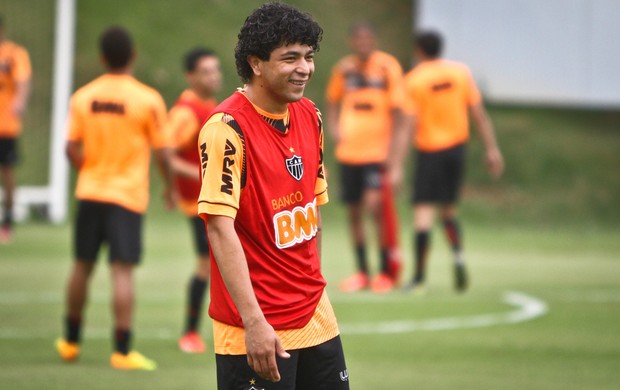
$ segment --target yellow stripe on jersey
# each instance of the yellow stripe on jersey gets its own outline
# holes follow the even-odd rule
[[[293,350],[311,347],[318,345],[330,340],[339,335],[339,331],[335,315],[327,294],[323,290],[323,294],[310,321],[303,328],[287,330],[276,330],[276,333],[280,339],[282,345],[285,350]],[[213,319],[214,349],[216,354],[225,355],[242,355],[246,354],[245,341],[245,329],[233,326],[214,320]]]

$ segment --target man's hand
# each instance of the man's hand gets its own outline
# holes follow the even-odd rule
[[[399,192],[402,184],[403,178],[403,171],[401,165],[396,165],[394,166],[388,167],[388,181],[391,187],[393,192],[395,193]]]
[[[288,359],[290,356],[281,345],[279,338],[273,329],[264,318],[262,318],[244,324],[245,330],[245,338],[248,364],[258,375],[264,379],[274,382],[278,382],[281,378],[277,367],[276,354],[282,358]]]
[[[499,178],[503,174],[504,168],[504,163],[502,155],[498,148],[489,148],[486,153],[486,163],[487,169],[490,175],[495,179]]]

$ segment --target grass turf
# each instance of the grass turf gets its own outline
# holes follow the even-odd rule
[[[450,389],[457,387],[484,389],[616,388],[620,380],[616,365],[620,354],[620,337],[614,326],[620,319],[620,293],[617,230],[585,233],[568,229],[550,232],[533,229],[492,229],[482,226],[467,226],[467,245],[473,284],[468,294],[458,295],[452,291],[451,270],[446,247],[437,233],[429,273],[429,293],[423,297],[404,296],[399,291],[380,297],[367,292],[355,295],[341,294],[333,286],[351,270],[353,261],[348,246],[342,244],[345,226],[334,219],[339,215],[336,209],[326,219],[324,246],[324,270],[329,283],[328,290],[343,329],[356,324],[403,320],[424,320],[506,312],[514,309],[501,301],[502,294],[509,290],[523,292],[546,302],[550,310],[545,316],[518,324],[503,324],[482,328],[388,334],[342,334],[353,389],[377,389],[415,388]],[[57,227],[31,222],[19,226],[14,244],[1,247],[0,330],[0,387],[22,389],[51,388],[215,388],[214,358],[211,354],[195,356],[177,351],[176,340],[181,328],[185,286],[193,265],[188,225],[179,214],[156,214],[145,221],[146,250],[144,264],[137,272],[136,283],[138,292],[134,347],[160,363],[156,372],[118,372],[109,367],[111,324],[109,304],[110,287],[105,257],[101,259],[92,287],[80,361],[72,365],[60,362],[52,346],[54,338],[61,334],[64,283],[70,266],[70,228],[66,225]],[[205,335],[211,340],[209,321],[205,318]]]

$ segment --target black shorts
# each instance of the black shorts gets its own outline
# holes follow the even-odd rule
[[[5,167],[11,167],[15,165],[18,160],[18,153],[17,138],[0,138],[0,166]]]
[[[341,164],[341,184],[342,198],[343,202],[350,204],[359,203],[361,200],[364,192],[368,189],[381,189],[382,169],[382,165],[377,163],[372,164],[354,165]]]
[[[330,390],[349,390],[349,384],[348,371],[346,367],[343,350],[340,337],[338,336],[318,346],[298,350],[286,351],[291,355],[289,359],[276,358],[281,378],[280,382],[274,383],[260,378],[248,365],[246,355],[216,355],[217,376],[218,390],[244,390],[248,389],[287,390],[313,390],[317,389]]]
[[[198,216],[196,216],[189,219],[194,236],[194,241],[196,252],[200,255],[209,255],[209,248],[206,229],[204,220]]]
[[[417,151],[413,185],[413,203],[429,203],[452,204],[456,203],[459,198],[465,167],[465,145],[461,144],[445,150],[430,153]]]
[[[74,247],[76,259],[93,262],[97,260],[99,251],[103,243],[107,243],[109,250],[109,262],[118,261],[137,265],[140,261],[142,246],[141,232],[142,228],[142,215],[115,204],[83,200],[78,203],[77,219],[75,228]]]

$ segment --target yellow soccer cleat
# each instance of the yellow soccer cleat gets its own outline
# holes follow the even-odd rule
[[[156,362],[145,357],[138,352],[133,351],[126,355],[118,352],[114,352],[111,357],[111,367],[122,370],[142,370],[151,371],[155,370],[157,366]]]
[[[80,352],[79,345],[76,343],[67,342],[64,338],[60,338],[56,340],[55,346],[58,353],[61,358],[65,361],[70,362],[75,361],[78,357]]]

